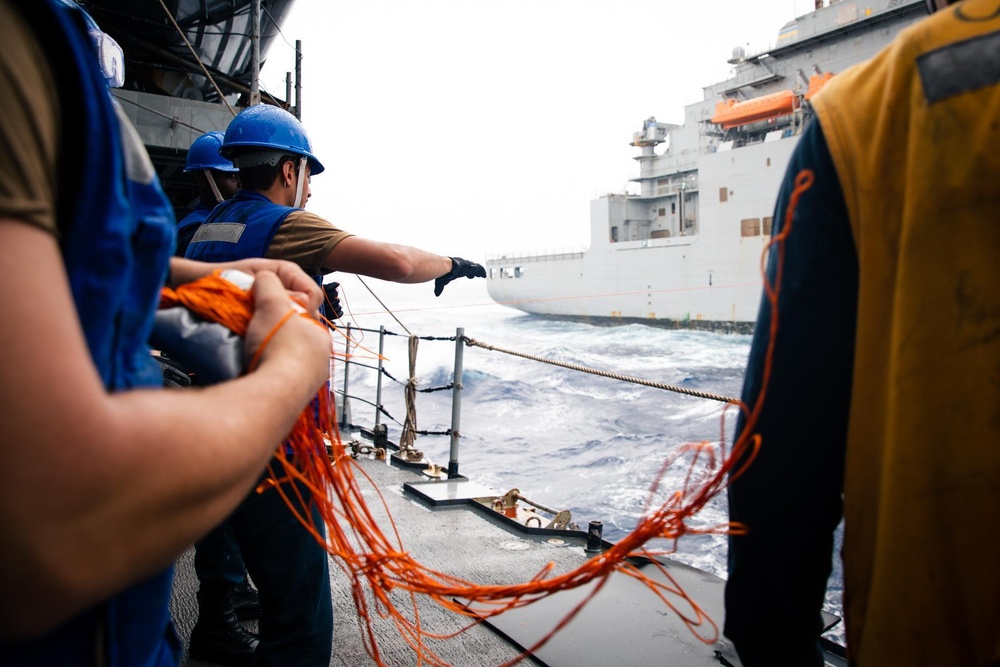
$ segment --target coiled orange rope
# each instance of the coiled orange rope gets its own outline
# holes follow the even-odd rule
[[[427,645],[426,640],[454,637],[434,634],[422,627],[415,595],[426,595],[442,607],[476,619],[457,634],[486,618],[520,607],[557,592],[598,581],[591,592],[541,640],[507,665],[512,665],[539,648],[571,620],[603,586],[609,574],[617,571],[641,581],[706,644],[718,639],[718,627],[682,589],[655,557],[672,551],[646,549],[645,544],[653,539],[675,540],[688,533],[742,534],[746,527],[730,522],[704,528],[687,525],[689,520],[749,465],[761,447],[761,437],[753,432],[767,389],[778,325],[778,302],[785,240],[790,232],[799,196],[813,184],[812,171],[798,174],[786,213],[784,229],[769,242],[778,245],[778,270],[774,284],[769,284],[763,264],[765,294],[771,305],[770,337],[761,392],[753,410],[740,406],[746,415],[746,426],[728,454],[722,426],[719,452],[708,442],[685,444],[664,461],[647,496],[644,515],[632,532],[598,557],[591,558],[572,572],[554,574],[551,562],[528,581],[513,585],[478,585],[422,565],[405,550],[391,517],[389,536],[382,531],[366,503],[356,472],[376,486],[341,443],[328,391],[321,391],[315,404],[304,409],[286,443],[275,452],[282,470],[271,470],[271,484],[259,491],[280,493],[291,510],[350,578],[354,603],[363,622],[363,637],[368,654],[376,664],[383,665],[372,625],[372,606],[379,617],[391,619],[416,654],[418,664],[447,666]],[[217,276],[212,276],[164,293],[165,303],[181,303],[208,320],[220,322],[242,336],[253,306],[249,295]],[[659,486],[665,471],[683,458],[690,459],[683,486],[661,498]],[[653,579],[628,560],[638,557],[649,560],[668,584]],[[391,596],[397,589],[409,595],[411,602],[408,614],[397,608]],[[324,539],[321,528],[312,524],[308,507],[317,506],[328,534]],[[291,479],[299,481],[312,497],[286,491],[298,487],[279,483]],[[453,598],[469,599],[469,605],[458,604]]]

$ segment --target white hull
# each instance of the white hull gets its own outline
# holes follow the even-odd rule
[[[761,256],[771,236],[761,233],[743,237],[740,220],[771,217],[778,185],[797,137],[777,141],[755,145],[742,150],[702,156],[699,168],[702,191],[717,192],[725,185],[733,194],[724,202],[701,202],[701,215],[718,223],[703,226],[700,234],[611,243],[607,230],[611,207],[622,203],[622,197],[605,197],[591,202],[592,245],[586,251],[561,255],[522,256],[492,259],[486,264],[493,270],[487,286],[494,301],[531,313],[550,316],[628,321],[643,320],[662,325],[748,330],[756,319],[761,292]],[[752,166],[769,162],[773,166],[760,172]]]

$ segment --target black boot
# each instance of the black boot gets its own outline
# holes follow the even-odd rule
[[[192,632],[189,647],[189,654],[192,659],[215,663],[229,667],[241,667],[249,665],[257,642],[256,638],[239,623],[233,605],[234,586],[230,584],[208,585],[202,584],[198,592],[199,614],[198,620]]]
[[[245,576],[243,582],[235,587],[233,599],[233,603],[236,615],[239,620],[256,620],[261,618],[261,609],[259,601],[258,591],[251,584]]]

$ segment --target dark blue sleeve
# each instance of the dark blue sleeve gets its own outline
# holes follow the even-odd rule
[[[773,234],[778,235],[786,226],[785,214],[798,172],[806,167],[815,173],[815,182],[798,200],[791,231],[785,242],[783,276],[778,305],[779,320],[771,377],[755,432],[763,436],[759,454],[743,474],[732,480],[728,493],[731,520],[746,525],[748,534],[730,537],[724,633],[734,642],[744,665],[823,665],[818,640],[822,627],[820,612],[832,563],[833,533],[842,515],[843,467],[854,348],[858,262],[842,191],[818,120],[811,122],[794,151],[776,205]],[[763,295],[744,382],[742,399],[752,410],[761,391],[771,316],[771,305]],[[778,262],[777,246],[772,246],[766,270],[773,284]],[[745,415],[738,420],[736,438],[745,430]]]

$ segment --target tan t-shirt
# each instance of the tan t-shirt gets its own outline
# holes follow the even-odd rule
[[[0,217],[16,219],[45,229],[58,236],[55,205],[57,190],[57,159],[61,120],[58,95],[46,56],[35,39],[31,29],[9,0],[0,0],[0,124]]]
[[[308,211],[298,210],[289,214],[276,233],[268,249],[267,258],[288,260],[297,264],[310,275],[318,275],[331,272],[336,269],[323,265],[326,258],[336,245],[353,234],[339,229],[323,218]]]

